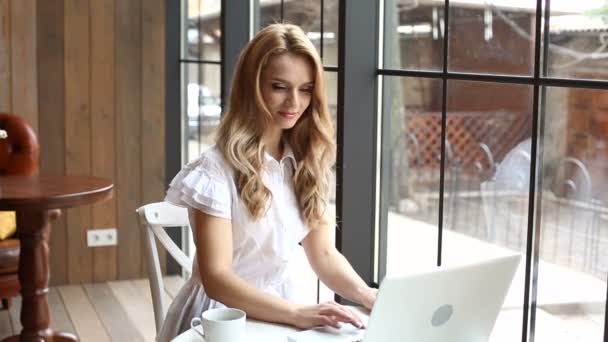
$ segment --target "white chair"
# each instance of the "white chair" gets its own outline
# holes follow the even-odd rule
[[[162,326],[165,316],[166,303],[164,303],[163,294],[165,289],[159,261],[156,238],[165,249],[179,264],[184,269],[191,273],[193,260],[186,255],[173,241],[165,231],[165,227],[174,227],[189,226],[188,210],[185,208],[178,207],[166,202],[157,202],[144,205],[137,209],[139,221],[143,228],[146,241],[144,243],[146,251],[149,280],[152,297],[156,329],[157,333]]]

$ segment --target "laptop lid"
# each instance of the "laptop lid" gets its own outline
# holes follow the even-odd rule
[[[364,342],[407,341],[441,342],[487,342],[516,270],[520,262],[520,255],[512,255],[461,266],[441,267],[428,272],[395,277],[386,277],[382,282],[367,327]]]

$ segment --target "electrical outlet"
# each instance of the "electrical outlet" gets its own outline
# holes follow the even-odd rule
[[[89,247],[108,246],[117,245],[117,232],[116,228],[109,228],[107,229],[93,229],[87,231],[87,246]]]

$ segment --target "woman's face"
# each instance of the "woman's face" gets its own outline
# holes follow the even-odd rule
[[[314,70],[312,65],[305,57],[290,53],[284,53],[270,58],[261,75],[261,91],[263,99],[268,109],[272,115],[275,125],[281,129],[289,129],[293,127],[310,104],[313,95],[314,81]]]

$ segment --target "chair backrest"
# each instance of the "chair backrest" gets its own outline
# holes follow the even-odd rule
[[[155,319],[156,331],[160,331],[164,319],[166,305],[163,294],[164,290],[164,284],[161,271],[156,242],[157,239],[165,249],[179,264],[184,269],[191,273],[193,261],[174,243],[165,230],[166,227],[174,227],[189,226],[188,210],[185,208],[178,207],[166,202],[157,202],[144,205],[137,209],[139,221],[144,231],[148,271],[151,292]]]
[[[0,139],[0,175],[32,175],[38,173],[39,153],[39,145],[37,137],[34,131],[28,123],[22,118],[14,114],[0,113],[0,130],[4,131],[4,138]]]

